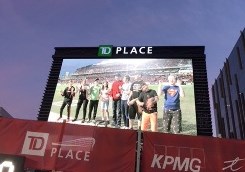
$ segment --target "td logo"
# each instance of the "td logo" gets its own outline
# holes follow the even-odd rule
[[[100,47],[99,45],[98,56],[101,57],[111,57],[112,53],[112,47],[114,46],[110,45],[101,45]]]
[[[47,143],[49,135],[49,133],[32,132],[28,131],[27,131],[24,143],[21,154],[32,155],[40,156],[44,156]]]

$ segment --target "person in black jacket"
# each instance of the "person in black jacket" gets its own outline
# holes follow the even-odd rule
[[[64,98],[62,105],[60,109],[60,118],[59,116],[58,120],[62,118],[63,111],[65,107],[66,105],[67,107],[67,118],[68,122],[70,120],[70,116],[71,106],[73,98],[75,95],[75,86],[74,88],[73,83],[71,79],[68,83],[68,85],[61,94]]]
[[[148,130],[149,123],[151,126],[151,131],[156,132],[158,129],[158,125],[157,120],[158,116],[157,109],[158,96],[156,91],[149,88],[147,83],[144,83],[142,87],[142,91],[136,101],[137,104],[143,108],[141,126],[141,130],[144,131]]]
[[[82,123],[86,122],[85,121],[87,109],[88,101],[88,92],[89,86],[86,81],[88,80],[85,79],[81,81],[81,85],[79,91],[79,96],[77,105],[75,115],[75,119],[74,117],[73,122],[77,120],[80,109],[83,104],[83,114]]]

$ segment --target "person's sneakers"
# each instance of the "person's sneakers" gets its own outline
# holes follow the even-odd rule
[[[95,120],[91,120],[93,121],[91,122],[95,124],[97,122]]]
[[[105,121],[105,127],[107,127],[108,126],[110,122],[109,121]]]
[[[58,121],[63,118],[61,117],[60,117],[56,120]]]
[[[82,119],[81,123],[84,123],[85,121],[85,119]]]
[[[114,122],[112,122],[111,126],[116,126],[116,123]]]
[[[90,123],[90,119],[87,119],[86,123]]]
[[[97,126],[103,124],[105,124],[106,121],[102,120],[97,120],[96,123]]]
[[[73,122],[77,120],[78,119],[76,118],[71,121]]]

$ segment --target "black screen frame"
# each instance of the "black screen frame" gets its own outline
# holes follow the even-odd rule
[[[152,54],[141,54],[137,53],[129,54],[116,54],[116,47],[112,47],[112,53],[111,57],[98,57],[98,53],[99,47],[55,47],[55,54],[52,56],[53,60],[50,72],[39,111],[37,119],[41,121],[47,121],[48,119],[50,110],[52,105],[53,97],[55,93],[56,85],[58,81],[63,60],[66,59],[81,59],[90,57],[95,59],[102,58],[116,58],[137,58],[141,59],[148,58],[185,59],[191,59],[193,66],[193,75],[194,87],[195,99],[196,115],[197,135],[208,136],[212,136],[212,124],[211,117],[209,96],[207,75],[206,64],[206,55],[204,54],[205,48],[204,46],[152,46]],[[134,47],[124,47],[129,50]],[[137,46],[134,48],[138,49],[142,46]],[[149,46],[144,46],[145,47],[151,47]]]

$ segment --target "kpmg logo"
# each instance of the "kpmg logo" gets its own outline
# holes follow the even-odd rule
[[[204,150],[199,148],[175,147],[177,146],[154,145],[154,153],[151,164],[151,168],[157,169],[161,169],[164,171],[181,171],[200,172],[201,168],[205,168],[205,157]]]
[[[112,47],[114,46],[110,45],[101,45],[100,47],[99,45],[98,56],[101,57],[111,57],[112,55]]]
[[[46,147],[47,146],[48,136],[49,138],[49,133],[33,132],[27,131],[26,136],[24,142],[24,143],[21,154],[32,155],[40,156],[44,156]]]

